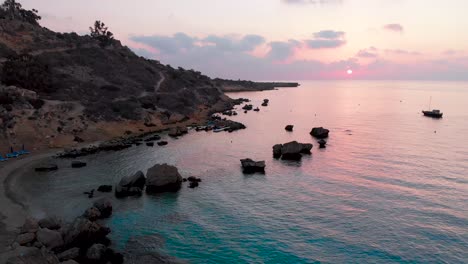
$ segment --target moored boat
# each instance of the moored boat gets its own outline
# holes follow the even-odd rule
[[[438,110],[435,109],[431,111],[424,111],[423,109],[422,113],[424,114],[424,116],[435,118],[441,118],[443,117],[443,113]]]

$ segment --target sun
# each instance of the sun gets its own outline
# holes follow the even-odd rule
[[[354,72],[350,69],[348,69],[347,72],[348,75],[352,75],[353,73]]]

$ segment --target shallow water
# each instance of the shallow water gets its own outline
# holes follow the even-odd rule
[[[103,184],[114,184],[123,176],[139,170],[145,171],[155,163],[168,163],[176,165],[184,177],[194,175],[204,179],[198,189],[188,189],[186,185],[176,194],[167,194],[114,201],[115,213],[109,221],[115,246],[123,249],[130,238],[144,239],[148,251],[157,250],[194,263],[468,263],[468,83],[442,82],[357,82],[304,82],[300,88],[287,88],[274,91],[231,94],[231,97],[246,97],[252,99],[254,105],[259,105],[264,98],[270,98],[270,106],[261,108],[260,113],[250,112],[232,118],[246,124],[248,129],[232,133],[191,132],[188,136],[170,141],[167,147],[134,147],[123,152],[102,154],[84,158],[89,167],[77,170],[68,169],[69,161],[60,161],[62,169],[54,173],[38,174],[30,172],[14,183],[14,188],[25,194],[35,215],[56,213],[72,219],[92,203],[81,193]],[[314,143],[313,154],[298,162],[287,162],[273,159],[271,146],[293,140]],[[247,157],[267,161],[266,175],[242,175],[239,159]],[[328,148],[320,151],[309,133],[313,126],[324,126],[331,130]],[[445,117],[439,120],[423,117],[420,111],[427,108],[431,95],[433,107],[442,109]],[[293,134],[283,130],[286,124],[295,125]]]

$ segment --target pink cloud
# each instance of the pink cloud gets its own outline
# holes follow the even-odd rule
[[[402,25],[395,23],[391,24],[387,24],[382,27],[386,30],[399,33],[403,33],[404,29]]]

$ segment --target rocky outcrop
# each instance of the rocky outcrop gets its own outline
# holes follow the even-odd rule
[[[168,135],[172,137],[178,137],[188,133],[188,129],[185,127],[177,127],[170,129]]]
[[[315,127],[317,128],[313,128],[310,133],[313,137],[320,139],[323,139],[328,137],[329,135],[329,130],[322,127]]]
[[[195,188],[199,186],[199,184],[202,180],[199,178],[192,176],[191,176],[187,178],[187,180],[189,183],[189,188]],[[185,179],[182,180],[185,181]]]
[[[146,192],[149,193],[172,192],[178,191],[180,189],[182,182],[182,177],[179,173],[177,168],[173,166],[165,164],[158,164],[148,169],[147,173],[146,188]]]
[[[293,141],[288,143],[282,144],[278,144],[274,146],[273,147],[273,156],[276,158],[280,158],[284,160],[299,160],[302,158],[302,154],[310,154],[313,146],[312,144],[305,143],[298,143],[297,141]]]
[[[123,177],[116,187],[115,190],[115,195],[119,198],[131,196],[140,195],[142,194],[146,182],[146,178],[143,172],[139,171],[138,172],[132,175],[127,176]]]
[[[252,174],[257,172],[260,173],[265,173],[265,168],[266,166],[265,161],[254,161],[251,159],[243,159],[239,161],[241,161],[241,165],[243,169],[243,173],[248,174]]]
[[[60,219],[56,217],[52,216],[51,216],[49,217],[48,217],[41,219],[38,223],[41,228],[46,228],[52,230],[56,230],[60,229],[62,224]]]
[[[292,132],[294,127],[293,125],[287,125],[285,128],[286,131]]]
[[[23,233],[25,234],[21,234],[16,238],[16,242],[20,245],[23,246],[34,241],[36,238],[36,234],[34,233]]]
[[[111,216],[112,215],[112,211],[113,209],[112,204],[110,200],[106,198],[102,198],[94,202],[93,206],[99,210],[101,214],[101,218],[106,218]]]

